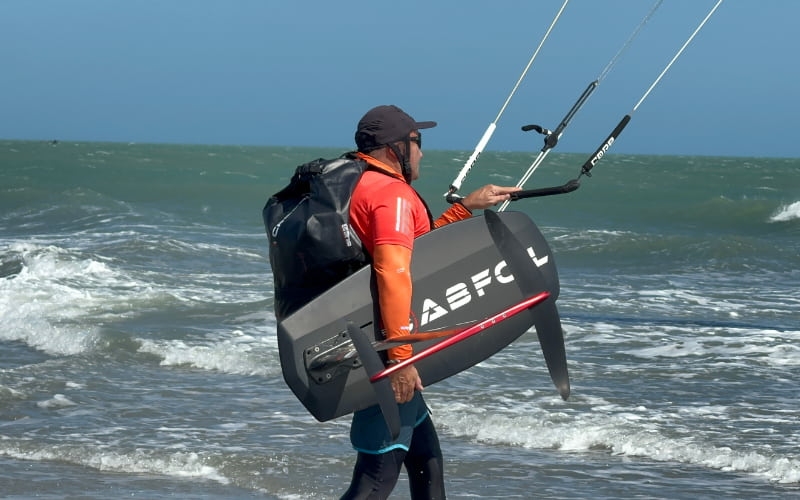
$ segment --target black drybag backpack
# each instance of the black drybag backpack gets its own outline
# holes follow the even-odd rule
[[[288,186],[269,198],[262,213],[269,242],[269,256],[274,282],[274,308],[277,319],[281,320],[365,265],[369,263],[369,259],[349,224],[350,197],[357,182],[366,168],[366,163],[347,154],[333,160],[320,159],[298,166]]]

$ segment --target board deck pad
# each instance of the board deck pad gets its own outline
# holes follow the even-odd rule
[[[377,404],[378,400],[348,334],[347,321],[362,329],[370,340],[380,341],[384,338],[375,326],[375,293],[371,268],[367,266],[335,286],[279,323],[277,333],[282,373],[287,384],[306,409],[319,421],[325,421]],[[416,239],[411,270],[413,280],[412,319],[413,332],[428,332],[465,327],[483,320],[527,298],[514,279],[487,227],[484,217],[473,217],[434,230]],[[533,311],[526,311],[487,328],[478,334],[431,355],[415,364],[424,385],[428,386],[463,371],[495,354],[533,327],[537,316]],[[558,274],[552,253],[544,237],[530,218],[523,213],[511,211],[497,214],[527,251],[530,266],[536,266],[541,282],[534,285],[551,293],[546,302],[554,304],[559,292]],[[442,341],[444,337],[413,343],[415,353]],[[545,324],[550,328],[561,323],[552,319]]]

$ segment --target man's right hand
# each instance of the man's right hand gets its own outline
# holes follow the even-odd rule
[[[423,391],[423,387],[422,382],[415,367],[412,364],[389,375],[391,384],[397,403],[405,403],[409,401],[413,398],[415,390]]]

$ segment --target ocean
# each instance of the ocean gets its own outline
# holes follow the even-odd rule
[[[50,498],[335,499],[347,488],[354,458],[348,439],[349,416],[321,424],[308,414],[285,385],[279,364],[271,275],[261,210],[267,198],[286,184],[296,165],[319,157],[334,158],[345,150],[315,148],[15,141],[0,141],[0,495],[4,498]],[[572,397],[562,402],[549,378],[533,331],[488,360],[425,390],[445,455],[446,486],[450,498],[621,499],[800,498],[800,159],[623,155],[610,152],[572,194],[512,202],[509,209],[527,212],[551,244],[562,280],[559,300],[572,383]],[[471,151],[426,151],[417,187],[437,214],[447,207],[442,196]],[[535,154],[486,151],[467,177],[463,193],[489,182],[513,186]],[[587,155],[551,153],[525,187],[557,186],[576,176]],[[408,498],[407,481],[402,477],[392,498]]]

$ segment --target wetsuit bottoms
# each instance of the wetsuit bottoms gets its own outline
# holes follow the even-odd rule
[[[427,418],[414,429],[409,451],[397,447],[385,453],[375,454],[359,452],[357,458],[350,487],[342,497],[342,500],[380,500],[388,498],[399,477],[401,466],[405,466],[409,479],[412,500],[445,500],[443,472],[443,460],[437,434],[431,418]]]

